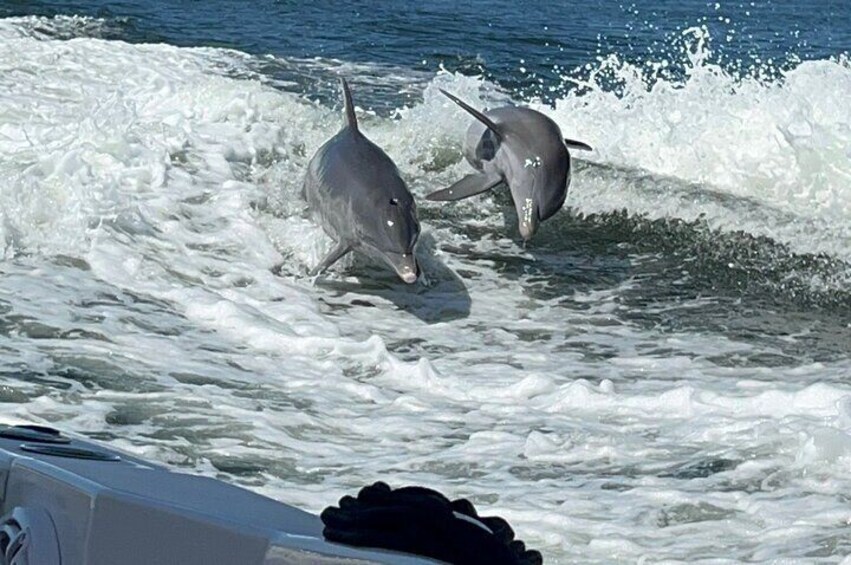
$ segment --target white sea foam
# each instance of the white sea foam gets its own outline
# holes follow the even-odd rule
[[[741,205],[741,201],[708,200],[693,193],[672,198],[670,193],[654,194],[639,182],[592,182],[593,190],[576,190],[573,205],[595,211],[610,207],[614,198],[620,197],[623,208],[652,217],[678,217],[690,220],[702,216],[715,227],[771,237],[805,253],[826,253],[849,260],[851,249],[851,115],[843,108],[851,93],[851,61],[844,55],[831,60],[804,61],[771,81],[761,77],[741,77],[709,61],[708,32],[701,27],[684,31],[695,39],[688,44],[685,80],[658,79],[659,66],[636,66],[613,56],[604,59],[582,83],[584,88],[558,100],[552,114],[568,136],[581,137],[596,148],[587,158],[596,162],[637,169],[682,180],[728,195],[760,204],[764,211]],[[606,77],[616,76],[620,89],[605,88]]]
[[[113,441],[117,446],[178,467],[230,480],[315,511],[372,480],[430,485],[507,517],[530,546],[542,548],[549,562],[772,560],[787,557],[841,559],[851,515],[844,500],[851,477],[851,363],[848,358],[775,366],[728,361],[773,352],[745,339],[697,331],[664,331],[631,319],[620,298],[637,283],[629,279],[551,299],[536,297],[527,278],[507,276],[487,253],[526,257],[505,235],[472,241],[465,233],[423,222],[431,288],[402,289],[380,282],[349,287],[313,283],[303,274],[330,245],[320,229],[303,216],[298,190],[308,156],[341,124],[339,113],[255,81],[222,76],[231,52],[80,38],[67,41],[31,37],[27,18],[0,22],[0,227],[7,255],[0,265],[3,419],[48,422]],[[715,226],[796,241],[795,249],[848,258],[848,115],[833,103],[848,97],[849,63],[842,60],[802,63],[777,83],[739,82],[700,62],[684,84],[639,88],[640,76],[620,99],[600,89],[562,99],[551,113],[567,133],[595,145],[591,160],[601,165],[576,175],[570,203],[584,213],[627,208],[635,214],[690,219],[705,213]],[[482,80],[443,73],[426,86],[423,103],[401,109],[393,120],[363,115],[363,129],[392,155],[419,196],[468,170],[455,154],[468,119],[436,90],[445,86],[477,106],[500,97]],[[498,206],[488,198],[458,203],[460,221],[488,226]],[[755,201],[759,216],[702,197],[699,188]],[[662,179],[620,184],[638,169],[675,178],[676,193]],[[486,255],[478,260],[443,250],[467,245]],[[438,307],[458,314],[434,323],[422,313]],[[358,282],[341,273],[331,279],[341,285]],[[692,198],[680,193],[690,182],[697,187]]]

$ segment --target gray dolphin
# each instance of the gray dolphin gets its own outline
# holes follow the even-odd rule
[[[558,125],[544,114],[528,108],[516,107],[503,107],[484,112],[480,112],[441,88],[441,92],[477,119],[467,130],[464,151],[467,161],[480,172],[469,174],[448,188],[429,194],[425,199],[435,201],[458,200],[485,192],[501,183],[508,184],[517,213],[521,236],[526,242],[535,234],[541,221],[548,219],[562,207],[566,197],[571,175],[569,147],[586,150],[593,150],[588,144],[563,138]]]
[[[414,253],[420,229],[413,198],[394,163],[387,154],[359,131],[349,86],[342,78],[341,83],[345,105],[346,123],[337,134],[320,147],[309,163],[303,186],[302,194],[313,214],[319,218],[326,233],[335,240],[336,245],[311,272],[312,276],[322,272],[350,251],[357,250],[388,264],[405,283],[414,283],[418,276],[418,266]]]

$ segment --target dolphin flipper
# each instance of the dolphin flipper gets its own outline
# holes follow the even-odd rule
[[[593,148],[587,144],[582,142],[565,138],[564,140],[566,147],[582,150],[589,151],[593,151]]]
[[[352,250],[351,246],[343,242],[340,242],[327,254],[317,266],[310,271],[310,276],[314,276],[322,273],[342,257]]]
[[[493,173],[488,174],[475,173],[467,175],[460,180],[449,187],[432,193],[426,196],[426,199],[432,201],[451,201],[458,200],[473,196],[487,191],[494,187],[503,181],[503,176]]]

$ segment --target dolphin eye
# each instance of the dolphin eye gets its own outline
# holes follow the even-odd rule
[[[394,206],[398,206],[399,202],[398,198],[394,198],[396,197],[390,199],[390,204]]]

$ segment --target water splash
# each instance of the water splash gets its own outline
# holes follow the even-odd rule
[[[687,219],[706,217],[714,227],[768,236],[804,253],[825,253],[846,260],[851,259],[851,142],[851,115],[844,111],[842,101],[851,96],[851,65],[846,55],[827,60],[802,62],[787,71],[766,66],[757,74],[740,74],[713,63],[708,31],[701,27],[684,30],[681,51],[681,72],[672,72],[670,59],[662,59],[650,65],[634,65],[613,54],[564,78],[579,87],[555,102],[555,110],[537,102],[536,107],[554,116],[568,136],[582,136],[597,149],[588,159],[611,166],[626,167],[701,185],[710,191],[754,201],[779,213],[773,225],[735,210],[710,210],[698,203],[673,199],[677,210],[650,194],[643,204],[635,202],[633,187],[623,187],[625,206],[637,213],[657,217],[665,215]],[[571,202],[583,209],[582,193]]]

